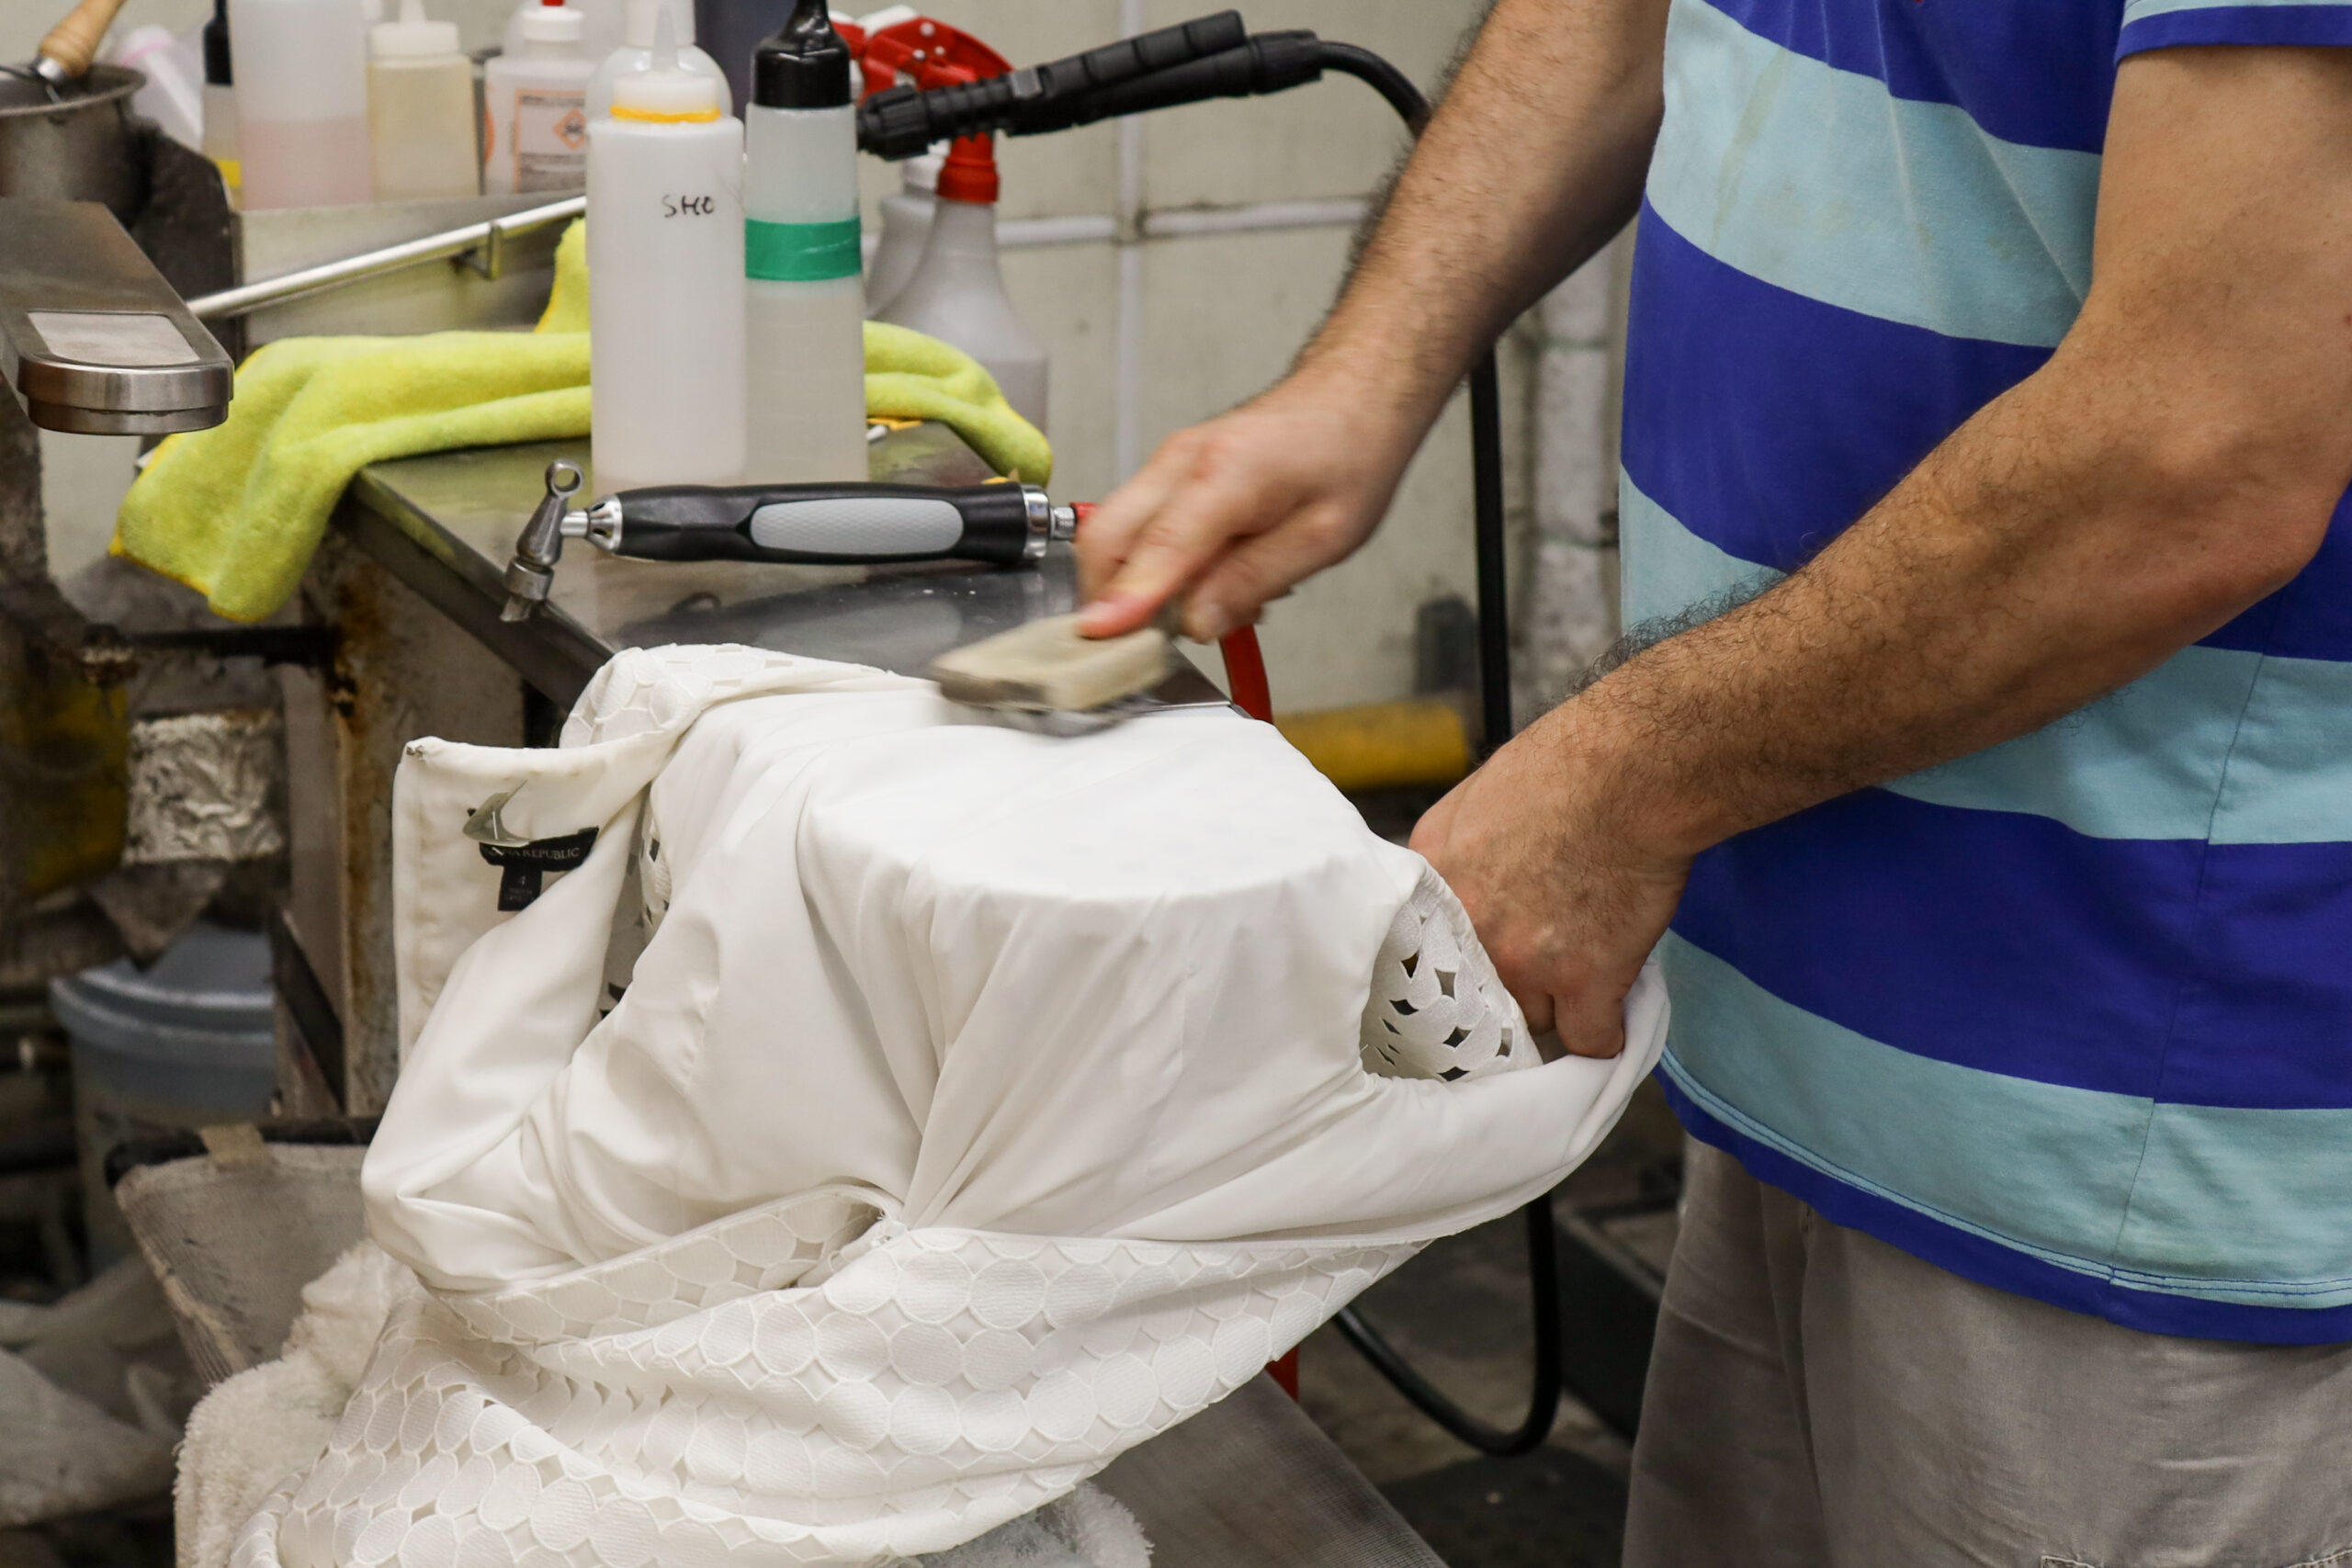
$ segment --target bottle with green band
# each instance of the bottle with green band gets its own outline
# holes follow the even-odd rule
[[[863,314],[854,116],[848,48],[831,27],[822,0],[799,0],[782,31],[763,42],[753,57],[752,93],[745,109],[747,152],[744,180],[746,303],[748,482],[820,482],[867,479],[864,385]]]
[[[860,272],[861,223],[857,214],[833,221],[795,223],[747,219],[746,258],[748,277],[763,281],[818,282],[855,276]]]

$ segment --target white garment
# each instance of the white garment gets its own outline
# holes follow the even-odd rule
[[[61,1517],[154,1495],[169,1484],[172,1450],[196,1389],[164,1298],[145,1262],[133,1257],[117,1263],[81,1288],[48,1306],[0,1300],[0,1528]]]
[[[1382,841],[1272,728],[1225,712],[1170,713],[1066,740],[974,722],[922,682],[740,648],[625,653],[598,675],[553,752],[415,743],[396,784],[396,904],[406,1064],[363,1172],[372,1232],[436,1297],[394,1321],[323,1461],[248,1528],[237,1568],[459,1568],[880,1561],[951,1547],[1064,1494],[1122,1451],[1223,1396],[1429,1239],[1492,1218],[1555,1184],[1611,1126],[1663,1040],[1663,988],[1644,976],[1619,1059],[1529,1066],[1524,1033],[1452,900],[1418,856]],[[1449,1084],[1366,1072],[1375,968],[1399,988],[1392,1016],[1419,1016],[1440,957],[1467,1076]],[[598,828],[594,849],[518,916],[493,913],[498,874],[458,829],[469,819],[534,841]],[[1382,959],[1391,932],[1419,931],[1431,960]]]
[[[190,1413],[179,1451],[173,1503],[176,1568],[225,1568],[239,1531],[288,1476],[306,1473],[325,1450],[391,1313],[421,1293],[412,1271],[364,1240],[301,1290],[301,1309],[277,1359],[241,1371],[213,1387]]]

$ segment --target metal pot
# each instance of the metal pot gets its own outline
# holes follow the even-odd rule
[[[62,101],[51,102],[44,84],[23,76],[0,73],[0,196],[102,201],[127,225],[146,199],[146,175],[130,114],[130,98],[145,82],[141,73],[122,66],[97,64],[79,82],[61,90]]]

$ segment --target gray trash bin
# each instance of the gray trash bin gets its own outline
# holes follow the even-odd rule
[[[103,1180],[106,1151],[123,1141],[224,1122],[250,1122],[269,1112],[277,1077],[269,951],[266,937],[198,922],[143,972],[126,959],[51,982],[51,1005],[70,1036],[77,1134],[93,1265],[100,1268],[132,1252],[131,1236]]]

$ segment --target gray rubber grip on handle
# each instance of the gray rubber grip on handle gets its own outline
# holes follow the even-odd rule
[[[962,537],[965,524],[956,506],[944,500],[865,497],[841,497],[766,504],[755,510],[749,520],[748,536],[756,546],[809,556],[833,555],[865,560],[900,556],[938,556],[954,548]]]

